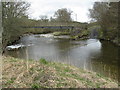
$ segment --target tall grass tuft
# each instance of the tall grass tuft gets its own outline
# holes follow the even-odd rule
[[[48,64],[48,60],[47,62],[44,58],[41,58],[40,61],[40,63],[44,64]]]

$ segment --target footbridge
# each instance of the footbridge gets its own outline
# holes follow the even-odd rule
[[[23,26],[23,28],[36,28],[49,29],[74,29],[76,27],[72,26]]]

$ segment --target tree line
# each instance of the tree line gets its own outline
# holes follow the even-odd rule
[[[25,19],[23,18],[27,17],[27,13],[26,12],[29,8],[30,4],[29,3],[18,1],[20,2],[16,1],[18,2],[1,2],[2,8],[2,24],[3,28],[2,39],[3,50],[7,44],[10,43],[16,39],[18,35],[19,36],[21,34],[22,28],[20,28],[20,26],[25,24],[25,21],[24,23]]]
[[[50,17],[50,18],[49,20],[47,15],[43,15],[39,16],[39,19],[37,19],[41,21],[44,22],[42,21],[47,22],[72,22],[73,20],[71,16],[73,12],[74,11],[69,10],[71,9],[64,8],[60,8],[62,9],[57,9],[59,10],[55,11],[54,15]]]
[[[120,37],[119,38],[120,34],[119,27],[119,22],[118,22],[120,18],[119,17],[119,13],[120,3],[118,2],[111,2],[107,1],[109,2],[95,2],[92,9],[89,10],[90,14],[90,16],[92,19],[92,21],[96,22],[101,26],[102,36],[101,38],[103,39],[110,40],[116,43],[119,43]]]

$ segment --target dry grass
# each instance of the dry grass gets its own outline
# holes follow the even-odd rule
[[[3,57],[3,65],[2,72],[3,70],[2,77],[2,84],[3,88],[79,88],[77,87],[82,88],[117,88],[118,86],[116,82],[114,82],[111,80],[95,73],[87,71],[85,71],[81,69],[65,64],[60,63],[48,62],[43,59],[40,61],[29,60],[28,62],[28,66],[27,68],[27,64],[26,60],[21,60],[10,57]]]

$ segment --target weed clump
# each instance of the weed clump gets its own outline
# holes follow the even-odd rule
[[[48,60],[47,62],[44,58],[41,58],[40,61],[40,63],[44,64],[48,64]]]

